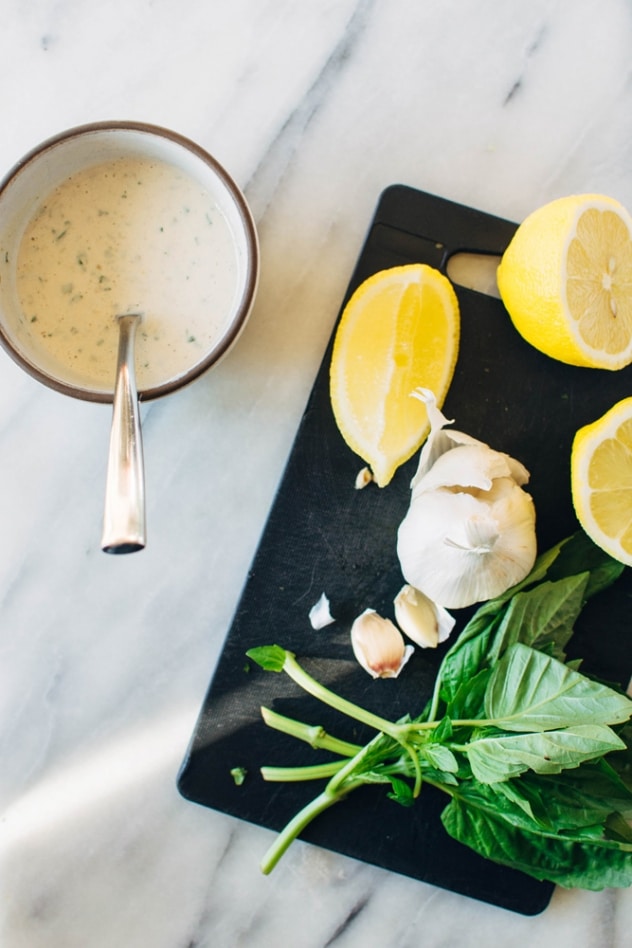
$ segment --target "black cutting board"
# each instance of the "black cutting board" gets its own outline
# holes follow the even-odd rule
[[[262,765],[301,765],[328,758],[300,742],[264,727],[259,710],[262,704],[358,743],[371,735],[302,692],[286,676],[263,672],[248,662],[245,652],[253,646],[276,643],[294,651],[311,673],[345,697],[394,720],[408,712],[418,714],[429,697],[438,664],[447,645],[435,650],[417,650],[399,679],[373,681],[357,664],[350,649],[349,630],[352,619],[368,606],[392,618],[392,600],[403,583],[396,555],[396,530],[408,507],[410,483],[418,458],[401,467],[387,488],[354,489],[355,476],[364,463],[344,444],[333,419],[327,388],[331,342],[318,374],[283,477],[178,778],[179,789],[185,798],[277,831],[320,790],[321,784],[265,784],[257,769]],[[569,459],[573,433],[632,391],[632,368],[613,373],[560,365],[537,352],[518,337],[499,299],[456,286],[462,312],[460,355],[443,412],[462,430],[521,460],[531,472],[530,490],[536,503],[540,551],[577,529],[569,490]],[[545,909],[554,887],[485,860],[447,836],[438,817],[448,798],[426,786],[413,809],[404,808],[389,800],[383,787],[361,789],[312,823],[301,838],[326,848],[529,916]],[[382,193],[343,304],[360,282],[380,269],[412,262],[429,263],[445,272],[450,255],[465,251],[501,255],[515,230],[515,224],[397,184]],[[627,569],[618,584],[585,612],[574,639],[574,650],[586,659],[585,667],[611,680],[626,680],[632,670],[628,631],[628,603],[632,588]],[[318,631],[312,630],[307,613],[323,591],[328,595],[336,623]],[[246,780],[238,787],[229,772],[236,767],[246,768]],[[454,636],[470,613],[462,612]]]

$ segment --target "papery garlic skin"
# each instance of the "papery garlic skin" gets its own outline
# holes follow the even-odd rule
[[[335,620],[330,611],[330,601],[323,591],[318,601],[312,607],[309,612],[309,620],[314,630],[319,630],[334,622]]]
[[[425,403],[431,430],[421,452],[417,471],[411,482],[411,488],[414,494],[425,488],[421,481],[439,459],[453,449],[467,446],[484,448],[498,458],[503,458],[509,470],[509,475],[521,486],[529,481],[529,473],[519,461],[502,452],[495,451],[479,440],[465,433],[451,429],[445,430],[444,426],[452,424],[453,420],[447,419],[437,407],[434,394],[428,389],[418,388],[411,395]]]
[[[495,480],[490,490],[477,493],[455,492],[447,488],[419,493],[412,501],[408,513],[399,527],[397,549],[403,575],[408,583],[420,589],[431,599],[447,608],[460,608],[495,597],[525,577],[532,567],[537,553],[535,531],[535,508],[531,497],[510,478],[500,478]]]
[[[367,609],[354,620],[351,630],[351,641],[354,654],[360,665],[374,678],[396,678],[414,651],[413,647],[405,644],[402,634],[391,621],[382,617],[374,609]]]
[[[495,597],[524,578],[532,567],[536,557],[535,510],[532,498],[521,487],[528,482],[529,473],[520,462],[461,432],[443,429],[450,422],[437,408],[432,392],[419,388],[414,395],[425,402],[431,424],[431,432],[420,454],[418,470],[411,483],[411,506],[399,528],[397,550],[403,575],[408,583],[445,608],[460,608]]]
[[[527,483],[529,475],[523,466],[507,455],[492,449],[479,441],[474,444],[456,446],[441,455],[423,477],[418,481],[413,489],[413,497],[425,491],[441,488],[460,489],[476,488],[482,491],[489,491],[497,478],[511,478],[518,486]]]
[[[476,439],[464,433],[452,430],[445,431],[443,426],[452,424],[453,420],[447,419],[436,405],[436,401],[433,391],[419,387],[411,395],[425,403],[431,430],[422,448],[417,471],[411,483],[411,488],[414,490],[423,477],[430,469],[438,458],[447,451],[458,444],[481,444]]]
[[[422,648],[435,648],[448,638],[455,624],[455,620],[446,609],[438,605],[422,592],[409,584],[405,584],[394,600],[395,619],[401,631]]]

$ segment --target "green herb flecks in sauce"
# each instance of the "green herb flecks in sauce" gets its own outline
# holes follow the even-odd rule
[[[229,227],[211,194],[201,190],[198,181],[165,162],[129,157],[98,165],[70,177],[48,196],[28,226],[19,249],[16,284],[24,317],[18,329],[24,344],[49,372],[73,383],[111,391],[118,344],[115,317],[122,312],[143,312],[143,332],[137,336],[137,372],[139,389],[152,387],[183,374],[197,361],[198,348],[209,349],[233,312],[239,263]],[[73,333],[65,320],[71,306]]]

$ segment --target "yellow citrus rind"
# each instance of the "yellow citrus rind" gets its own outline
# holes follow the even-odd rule
[[[330,369],[330,392],[333,411],[340,432],[350,448],[370,465],[374,480],[381,488],[390,482],[397,468],[413,455],[430,431],[425,404],[411,395],[417,387],[433,390],[439,405],[443,403],[453,376],[457,358],[460,329],[458,300],[450,282],[439,270],[424,264],[410,264],[381,271],[366,279],[353,294],[344,309],[335,336]]]
[[[497,273],[497,282],[501,297],[515,327],[524,339],[547,356],[572,365],[617,370],[632,362],[632,219],[625,208],[615,199],[600,194],[581,194],[557,199],[534,211],[520,225],[502,257]]]
[[[617,403],[598,420],[578,430],[573,441],[571,457],[571,487],[573,503],[577,517],[583,529],[598,546],[614,558],[627,565],[632,565],[632,396]]]

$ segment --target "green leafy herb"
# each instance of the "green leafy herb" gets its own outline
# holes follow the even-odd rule
[[[287,673],[302,688],[326,704],[373,729],[377,734],[364,748],[328,734],[322,727],[305,724],[262,708],[265,724],[333,755],[332,761],[307,767],[262,767],[263,778],[276,781],[327,780],[323,789],[281,832],[261,864],[268,873],[309,822],[363,784],[384,783],[389,798],[404,806],[413,805],[425,782],[441,789],[450,797],[441,817],[448,834],[488,858],[541,879],[591,889],[632,884],[632,729],[632,702],[622,691],[584,676],[564,652],[585,601],[617,580],[623,569],[580,532],[541,556],[530,575],[512,590],[480,607],[442,660],[431,700],[417,718],[388,721],[342,698],[311,677],[290,652],[276,645],[251,649],[247,655],[264,670]]]
[[[242,786],[247,776],[247,770],[242,767],[235,767],[230,770],[231,776],[236,786]]]

